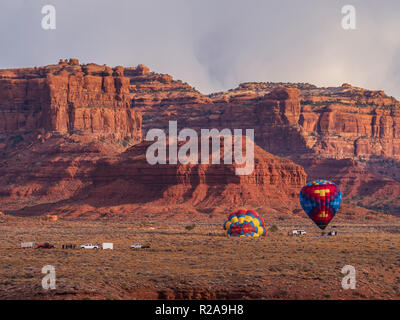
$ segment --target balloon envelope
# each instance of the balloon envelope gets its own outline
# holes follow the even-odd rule
[[[324,230],[329,223],[333,218],[338,210],[341,202],[341,193],[337,185],[330,181],[326,180],[315,180],[308,183],[301,189],[299,197],[300,197],[300,203],[303,209],[320,229]]]
[[[224,225],[224,229],[227,236],[246,237],[256,237],[265,236],[266,232],[264,220],[253,210],[239,210],[234,212],[229,215],[227,220]]]

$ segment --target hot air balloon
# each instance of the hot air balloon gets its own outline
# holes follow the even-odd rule
[[[227,236],[246,237],[258,237],[266,235],[266,230],[264,221],[255,211],[251,210],[239,210],[234,212],[229,215],[227,220],[224,225],[224,229]]]
[[[338,210],[341,202],[341,192],[334,182],[323,180],[315,180],[308,183],[301,189],[299,197],[302,208],[320,229],[324,230],[329,223],[333,218]]]

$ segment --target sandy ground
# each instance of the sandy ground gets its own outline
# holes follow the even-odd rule
[[[196,223],[195,228],[189,231],[185,228],[189,223],[168,224],[159,222],[140,223],[113,221],[97,221],[93,222],[73,221],[44,222],[36,218],[21,218],[7,217],[0,220],[0,299],[400,299],[400,222],[351,224],[341,223],[336,224],[339,235],[335,237],[316,237],[318,229],[309,224],[302,226],[309,234],[299,237],[287,235],[292,226],[277,222],[278,231],[268,233],[267,237],[258,239],[241,239],[224,237],[220,223]],[[114,250],[61,250],[61,244],[68,243],[80,244],[114,242]],[[47,264],[56,268],[56,289],[47,291],[42,288],[42,268]],[[356,271],[356,289],[344,290],[341,285],[344,275],[341,271],[344,265],[353,265]],[[48,241],[56,245],[56,249],[19,249],[22,241],[33,241],[37,243]],[[132,250],[128,246],[138,241],[150,245],[150,249]]]

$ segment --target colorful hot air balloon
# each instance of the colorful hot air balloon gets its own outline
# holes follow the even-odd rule
[[[341,202],[341,193],[338,187],[333,182],[325,180],[315,180],[308,183],[301,189],[299,197],[302,208],[320,229],[324,230],[329,223],[333,218],[338,210]]]
[[[226,236],[247,237],[256,237],[265,236],[266,232],[264,220],[253,210],[238,210],[238,211],[231,213],[228,218],[224,225],[224,230],[226,230]]]

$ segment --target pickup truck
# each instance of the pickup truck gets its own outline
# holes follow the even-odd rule
[[[298,230],[294,229],[296,230],[292,230],[292,235],[306,235],[306,231],[302,230]]]
[[[131,249],[141,249],[150,248],[150,246],[148,245],[142,245],[141,243],[137,243],[130,246]]]
[[[99,246],[98,245],[88,244],[83,244],[85,245],[81,245],[80,248],[83,249],[99,249]]]

